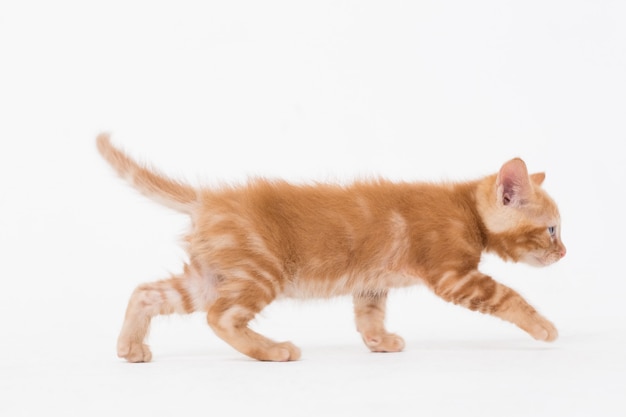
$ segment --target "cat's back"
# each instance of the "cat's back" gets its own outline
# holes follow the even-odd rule
[[[230,213],[234,215],[255,218],[264,217],[267,222],[272,219],[283,222],[309,220],[318,222],[343,215],[364,219],[377,219],[392,212],[409,217],[429,219],[456,217],[472,209],[474,205],[473,194],[475,183],[459,183],[393,182],[382,179],[359,181],[346,185],[327,183],[296,184],[281,180],[254,179],[243,185],[203,191],[198,211],[210,215],[217,212]]]
[[[399,183],[380,179],[356,182],[346,185],[324,183],[304,184],[295,184],[280,180],[255,179],[242,186],[224,188],[216,191],[205,191],[195,218],[199,226],[224,221],[255,232],[264,236],[275,236],[282,234],[281,239],[295,242],[304,240],[310,244],[313,239],[338,239],[347,235],[364,239],[374,237],[378,233],[386,233],[386,228],[402,223],[407,229],[407,233],[425,233],[431,231],[442,232],[452,226],[458,231],[466,225],[473,227],[476,219],[474,196],[475,183]]]

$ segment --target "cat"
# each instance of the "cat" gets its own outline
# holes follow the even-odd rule
[[[218,336],[244,355],[263,361],[291,361],[300,359],[301,350],[290,342],[275,342],[248,328],[249,321],[273,300],[283,297],[304,298],[352,295],[357,329],[367,347],[374,352],[399,352],[406,344],[401,337],[386,330],[384,323],[387,296],[390,288],[422,284],[446,301],[509,321],[543,342],[557,339],[557,329],[516,292],[478,271],[482,252],[494,253],[506,261],[521,262],[536,266],[547,266],[560,260],[567,253],[561,239],[560,215],[556,204],[541,187],[545,173],[529,174],[524,162],[518,158],[505,162],[497,173],[475,181],[452,183],[397,183],[384,180],[361,181],[345,186],[327,184],[295,185],[283,181],[258,179],[244,185],[211,189],[193,187],[166,177],[136,162],[112,144],[108,134],[100,134],[97,139],[98,150],[120,175],[145,195],[191,217],[192,227],[184,242],[189,256],[182,273],[168,279],[138,286],[131,296],[117,346],[118,356],[130,362],[149,362],[153,356],[145,340],[152,317],[161,314],[205,312],[208,324]]]

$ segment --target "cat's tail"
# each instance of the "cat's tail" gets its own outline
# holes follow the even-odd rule
[[[100,153],[107,162],[113,167],[119,176],[126,180],[143,194],[148,197],[169,207],[184,213],[190,214],[198,200],[198,193],[193,187],[165,177],[157,172],[139,164],[113,145],[112,145],[109,134],[103,133],[97,137],[97,147]]]

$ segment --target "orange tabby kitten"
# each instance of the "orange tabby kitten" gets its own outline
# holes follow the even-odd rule
[[[520,261],[539,266],[549,265],[564,257],[566,250],[560,239],[560,219],[557,206],[541,187],[544,173],[529,175],[522,159],[514,159],[504,164],[498,173],[476,181],[441,185],[418,183],[394,183],[381,180],[355,183],[349,186],[325,185],[294,185],[281,181],[256,180],[244,186],[219,189],[197,189],[167,178],[138,164],[112,145],[108,136],[103,134],[96,139],[99,151],[118,173],[144,194],[192,217],[192,229],[186,239],[189,260],[181,274],[166,280],[140,285],[132,294],[118,342],[118,355],[134,363],[151,361],[151,352],[144,342],[152,317],[160,314],[206,312],[208,323],[218,336],[242,353],[258,360],[287,361],[300,359],[300,349],[289,342],[277,343],[251,330],[247,323],[267,305],[279,297],[328,297],[351,294],[354,300],[356,326],[368,348],[375,352],[400,352],[406,345],[400,336],[389,333],[384,326],[386,297],[390,288],[423,283],[444,300],[512,322],[538,340],[553,341],[557,336],[557,329],[513,290],[497,282],[477,269],[483,251],[493,252],[505,260]]]

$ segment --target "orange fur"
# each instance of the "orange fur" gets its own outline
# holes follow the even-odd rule
[[[540,340],[551,341],[557,337],[557,329],[513,290],[477,270],[483,252],[492,252],[506,260],[526,262],[538,266],[553,264],[566,254],[560,238],[560,220],[557,206],[541,187],[544,173],[529,175],[523,160],[515,159],[504,164],[497,174],[475,181],[449,184],[395,183],[382,180],[355,183],[349,186],[327,185],[294,185],[281,181],[255,180],[244,186],[221,189],[196,189],[172,180],[139,165],[112,145],[108,135],[98,136],[98,150],[112,166],[144,194],[190,215],[193,226],[186,239],[189,259],[182,275],[167,280],[140,285],[131,297],[118,343],[118,355],[132,362],[151,361],[151,353],[144,341],[152,317],[159,314],[206,312],[208,323],[216,334],[242,353],[260,360],[279,361],[298,360],[301,351],[289,342],[277,343],[251,330],[247,323],[267,305],[279,297],[329,297],[348,294],[353,295],[357,328],[368,348],[375,352],[400,351],[405,347],[402,338],[386,331],[384,324],[386,298],[389,288],[422,284],[447,301],[510,321]]]

